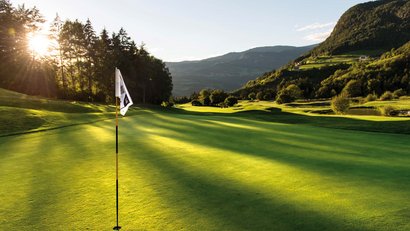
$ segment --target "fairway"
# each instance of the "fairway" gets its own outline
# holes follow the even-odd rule
[[[120,225],[127,230],[410,230],[410,168],[409,135],[369,132],[321,127],[295,123],[275,122],[275,114],[261,115],[255,112],[226,114],[189,112],[181,112],[177,109],[165,110],[154,109],[136,109],[133,114],[120,120],[120,165]],[[114,119],[68,127],[42,132],[4,137],[0,137],[0,201],[0,226],[2,230],[111,230],[115,223],[115,128]]]
[[[220,1],[217,5],[212,1],[46,1],[0,0],[0,231],[101,231],[108,230],[135,231],[410,231],[410,0],[372,0],[295,2],[287,1]]]

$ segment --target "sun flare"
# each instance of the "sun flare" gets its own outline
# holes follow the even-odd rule
[[[51,43],[49,39],[46,35],[38,34],[33,34],[33,35],[29,37],[29,48],[32,53],[37,57],[43,57],[49,55],[50,51],[49,53],[50,42]]]

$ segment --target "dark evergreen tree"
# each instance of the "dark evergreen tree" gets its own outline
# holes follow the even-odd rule
[[[89,19],[85,24],[77,20],[68,20],[63,23],[57,14],[50,27],[49,38],[56,41],[52,48],[53,51],[47,59],[37,60],[29,51],[27,37],[28,33],[34,33],[44,21],[37,8],[27,9],[23,6],[15,7],[7,0],[0,0],[0,87],[11,89],[30,94],[40,94],[68,99],[109,102],[113,102],[114,94],[114,71],[115,67],[120,69],[135,103],[153,103],[158,104],[170,98],[172,89],[172,77],[164,63],[147,52],[142,44],[139,48],[123,28],[116,33],[109,34],[105,29],[97,36]]]

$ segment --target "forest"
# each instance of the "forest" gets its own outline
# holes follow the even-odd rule
[[[158,104],[169,99],[172,89],[172,77],[163,61],[153,56],[145,49],[144,44],[139,45],[127,34],[126,30],[122,28],[117,32],[110,33],[105,27],[99,34],[95,31],[90,20],[83,22],[76,20],[63,20],[57,15],[48,27],[46,35],[50,45],[44,55],[39,55],[30,47],[30,40],[47,27],[45,20],[41,14],[40,10],[35,7],[27,9],[24,5],[14,6],[8,0],[0,0],[0,87],[28,94],[61,99],[108,103],[114,100],[114,71],[115,67],[120,69],[134,102],[139,103],[151,103]]]

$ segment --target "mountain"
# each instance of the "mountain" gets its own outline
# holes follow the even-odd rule
[[[329,54],[341,54],[349,52],[370,50],[382,53],[394,48],[399,47],[410,40],[410,1],[406,0],[382,0],[359,4],[350,8],[342,15],[330,36],[322,43],[310,52],[312,55]]]
[[[303,92],[304,98],[327,98],[340,93],[350,81],[354,80],[359,89],[357,96],[363,96],[373,92],[380,94],[385,91],[393,91],[401,88],[410,93],[409,81],[408,50],[408,41],[410,41],[410,1],[396,0],[382,0],[369,2],[356,5],[345,12],[338,21],[331,35],[323,42],[307,53],[285,66],[276,71],[272,71],[260,76],[254,80],[249,81],[240,89],[234,93],[244,98],[251,92],[262,92],[272,99],[289,85],[296,84]]]
[[[224,55],[197,61],[167,62],[166,64],[172,74],[174,87],[173,94],[177,96],[189,95],[195,91],[205,88],[216,88],[226,90],[233,90],[240,87],[249,80],[253,79],[266,72],[279,67],[307,52],[312,49],[315,45],[302,47],[284,46],[275,46],[259,47],[241,52],[232,52]]]

